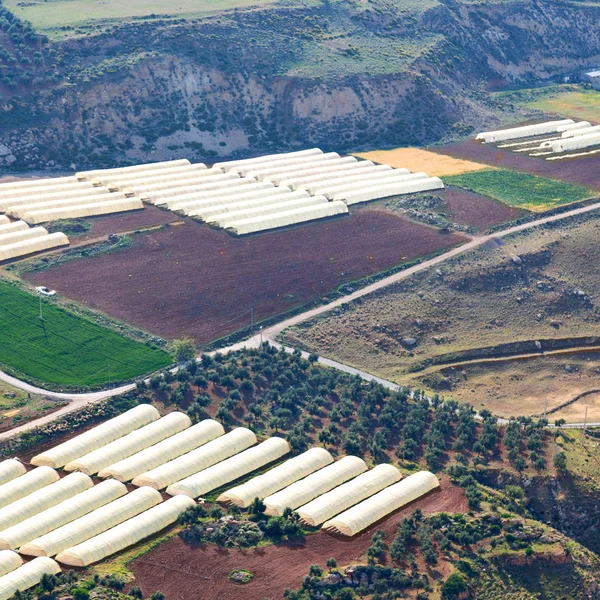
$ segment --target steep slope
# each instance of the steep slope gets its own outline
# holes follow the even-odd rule
[[[600,16],[600,6],[550,2],[516,2],[460,3],[453,0],[408,3],[397,0],[339,0],[303,8],[288,8],[278,3],[265,8],[224,12],[213,18],[139,21],[115,24],[100,33],[47,43],[44,51],[55,60],[46,69],[48,83],[0,89],[4,126],[0,132],[0,165],[15,168],[86,166],[183,155],[198,159],[284,149],[315,144],[341,150],[373,146],[429,143],[470,133],[475,128],[506,119],[514,109],[493,104],[486,93],[487,87],[536,82],[580,66],[600,63],[600,34],[595,26]]]

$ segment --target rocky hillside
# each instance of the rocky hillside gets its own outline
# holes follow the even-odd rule
[[[316,145],[337,150],[437,142],[508,118],[512,109],[490,101],[487,89],[542,81],[579,66],[600,64],[600,7],[581,3],[492,1],[476,3],[430,0],[418,4],[396,0],[331,0],[302,8],[290,8],[281,3],[262,9],[236,10],[205,19],[141,19],[58,41],[47,41],[22,24],[0,20],[0,41],[5,51],[0,56],[0,101],[2,108],[0,134],[0,168],[15,170],[98,166],[143,159],[185,156],[199,160]],[[28,32],[27,43],[39,46],[14,57],[15,36]]]

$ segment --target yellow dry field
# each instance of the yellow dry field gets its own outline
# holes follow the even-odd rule
[[[489,170],[491,166],[466,160],[459,159],[421,149],[410,148],[399,148],[392,150],[380,150],[357,154],[358,157],[380,163],[387,164],[395,168],[406,168],[413,172],[425,172],[431,176],[442,176],[459,175],[465,173],[482,170]]]

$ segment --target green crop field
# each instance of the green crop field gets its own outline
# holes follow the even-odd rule
[[[37,381],[60,386],[97,386],[129,379],[166,366],[171,362],[169,355],[163,351],[123,337],[118,334],[75,315],[47,300],[43,300],[43,322],[39,317],[39,298],[0,281],[0,364]]]
[[[93,0],[59,0],[22,3],[20,0],[5,0],[3,5],[20,18],[29,21],[37,29],[51,34],[62,27],[74,27],[91,24],[96,21],[105,20],[125,20],[133,18],[155,17],[199,17],[217,13],[222,10],[275,3],[275,0],[182,0],[172,3],[167,3],[161,0],[111,0],[100,2]]]
[[[580,201],[595,195],[592,190],[572,184],[560,182],[537,176],[506,170],[486,170],[447,177],[444,180],[446,184],[457,186],[495,199],[510,205],[536,212],[541,212],[557,206]]]

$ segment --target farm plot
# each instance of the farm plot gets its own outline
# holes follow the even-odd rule
[[[194,222],[135,237],[132,246],[120,252],[72,261],[45,271],[26,275],[29,281],[41,281],[69,297],[166,338],[191,336],[199,343],[205,343],[249,325],[253,310],[255,322],[305,304],[334,291],[338,286],[384,270],[412,259],[466,241],[461,235],[444,235],[433,229],[381,210],[359,209],[348,219],[313,224],[245,239],[238,239]]]
[[[455,376],[430,372],[436,363],[441,368],[470,360],[506,356],[509,347],[511,355],[540,352],[535,342],[539,341],[542,350],[549,350],[559,343],[563,349],[581,347],[583,338],[600,334],[600,329],[595,316],[600,297],[600,252],[596,246],[600,224],[596,216],[547,229],[520,234],[507,239],[504,245],[484,247],[447,262],[440,270],[420,274],[377,294],[290,329],[284,334],[288,342],[394,381],[414,385],[426,384],[428,389],[450,397],[456,386],[458,399],[481,397],[483,402],[490,403],[502,382],[496,376],[497,367],[478,366],[471,380],[469,368],[457,364]],[[532,410],[523,405],[523,395],[542,398],[548,393],[547,380],[541,377],[524,388],[516,381],[497,397],[503,401],[504,414],[531,414]],[[568,379],[560,388],[561,399],[577,393],[581,384]],[[526,392],[510,394],[518,389]]]
[[[476,160],[492,166],[519,171],[600,190],[600,155],[596,155],[564,161],[548,161],[515,153],[508,149],[502,149],[491,145],[486,145],[471,139],[432,150],[459,158]]]
[[[465,173],[486,169],[487,165],[467,160],[459,159],[446,155],[416,148],[398,148],[393,150],[379,150],[356,154],[358,157],[378,163],[386,164],[395,168],[406,168],[414,172],[426,171],[431,175],[440,177]]]
[[[7,283],[0,282],[0,329],[2,336],[0,347],[0,364],[13,370],[26,378],[53,385],[90,387],[133,378],[140,375],[166,366],[171,362],[169,356],[163,351],[125,338],[116,333],[77,316],[49,301],[43,302],[43,321],[40,317],[40,302],[38,298]]]
[[[514,171],[504,170],[486,170],[473,173],[467,173],[446,178],[447,183],[499,200],[509,205],[518,207],[537,212],[541,212],[558,206],[583,200],[593,196],[595,192],[586,188]]]

